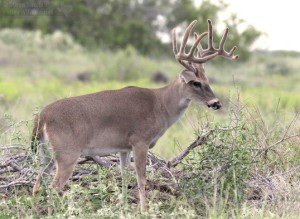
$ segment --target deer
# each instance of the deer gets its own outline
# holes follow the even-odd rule
[[[196,19],[189,24],[184,33],[179,50],[177,45],[175,28],[172,33],[172,41],[173,51],[176,59],[184,68],[177,76],[174,81],[163,87],[153,89],[130,86],[117,90],[107,90],[81,96],[64,98],[48,105],[35,117],[32,135],[32,147],[40,156],[40,169],[32,192],[34,196],[40,191],[41,182],[49,176],[55,164],[56,172],[50,187],[61,193],[68,180],[71,176],[78,159],[83,156],[104,156],[112,154],[119,154],[121,174],[124,178],[124,172],[130,163],[130,153],[133,152],[133,158],[138,186],[140,209],[143,213],[147,209],[146,192],[146,158],[148,150],[152,148],[169,127],[180,118],[192,102],[206,105],[214,110],[218,110],[222,105],[210,87],[204,68],[204,63],[218,56],[231,60],[235,60],[239,57],[233,53],[237,49],[236,45],[228,52],[223,48],[228,34],[228,27],[224,32],[218,48],[214,48],[213,41],[212,21],[208,19],[208,31],[199,34],[194,33],[195,40],[188,53],[186,52],[187,42],[197,22]],[[202,48],[200,41],[208,35],[207,49]]]

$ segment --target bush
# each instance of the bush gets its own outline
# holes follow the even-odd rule
[[[224,124],[216,124],[208,140],[205,145],[193,153],[186,162],[187,164],[184,168],[186,172],[193,173],[187,178],[182,178],[179,184],[184,194],[191,204],[198,210],[200,214],[204,212],[208,209],[214,207],[220,207],[219,210],[224,211],[227,206],[239,206],[245,200],[245,190],[250,171],[252,164],[253,153],[252,149],[257,143],[256,133],[252,126],[244,120],[244,116],[242,114],[241,117],[230,121],[230,123],[224,126]],[[219,203],[212,203],[218,200]],[[219,204],[222,206],[217,206]]]
[[[296,166],[295,162],[299,157],[299,153],[296,152],[297,138],[295,139],[299,135],[297,120],[299,113],[297,113],[290,123],[286,124],[286,118],[281,118],[277,112],[273,113],[273,121],[268,118],[271,124],[267,124],[263,115],[257,109],[249,108],[237,105],[232,108],[226,123],[217,123],[209,130],[210,134],[205,144],[192,152],[183,165],[184,175],[178,182],[182,193],[182,197],[195,209],[197,214],[206,217],[215,215],[217,218],[226,215],[230,217],[240,215],[244,206],[255,201],[257,206],[262,206],[271,203],[269,207],[282,202],[282,200],[291,199],[286,205],[293,205],[296,199],[294,194],[299,194],[299,188],[294,186],[299,182],[299,178],[292,166]],[[294,175],[284,171],[291,169]],[[198,124],[205,124],[201,120]],[[289,139],[294,139],[291,143]]]

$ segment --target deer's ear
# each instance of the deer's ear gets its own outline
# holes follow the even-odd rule
[[[186,70],[185,70],[180,73],[180,77],[186,84],[192,81],[200,82],[199,78],[197,78],[196,74],[194,72]]]

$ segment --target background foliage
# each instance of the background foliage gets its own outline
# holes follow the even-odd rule
[[[207,28],[207,19],[211,19],[217,25],[219,21],[219,12],[226,10],[227,5],[220,1],[217,4],[207,0],[204,0],[200,6],[196,7],[193,0],[184,0],[164,1],[148,0],[144,1],[136,0],[67,0],[62,1],[58,0],[29,1],[15,0],[12,1],[4,0],[0,8],[0,27],[20,28],[30,30],[38,29],[45,33],[52,33],[58,30],[68,33],[77,41],[81,44],[90,48],[121,49],[131,46],[137,49],[140,53],[150,55],[156,55],[162,53],[170,53],[169,49],[170,45],[162,42],[160,36],[168,36],[173,28],[177,26],[184,28],[187,24],[196,19],[200,22],[197,27],[197,31],[205,31]],[[249,48],[261,33],[252,26],[232,15],[225,22],[231,31],[227,45],[229,49],[239,41],[239,53],[245,61],[249,55]],[[242,31],[238,30],[240,26],[244,26]],[[219,39],[222,33],[216,33]]]

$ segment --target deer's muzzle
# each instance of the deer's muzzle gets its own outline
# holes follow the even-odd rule
[[[222,106],[222,105],[218,99],[215,99],[208,101],[207,104],[208,107],[213,109],[216,110],[220,109]]]

